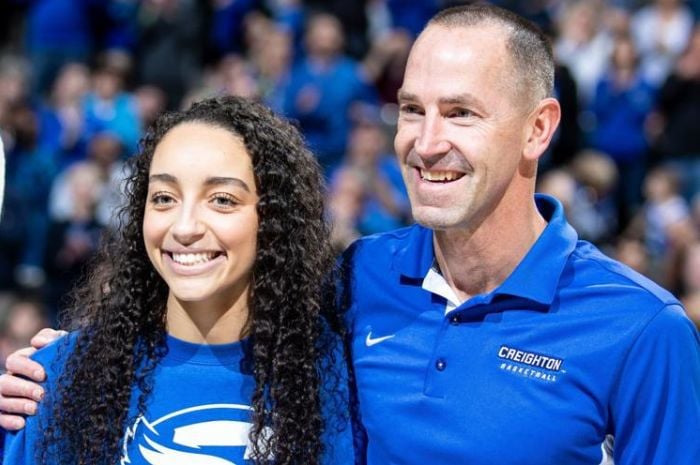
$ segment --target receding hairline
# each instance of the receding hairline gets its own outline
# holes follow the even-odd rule
[[[446,29],[492,27],[503,33],[503,40],[509,60],[514,69],[521,78],[513,80],[514,87],[521,87],[524,83],[530,100],[538,101],[553,95],[555,63],[551,44],[549,40],[539,27],[530,21],[508,10],[491,5],[464,5],[445,9],[439,12],[429,20],[421,34],[434,27],[441,27]],[[518,94],[523,94],[522,89],[516,89]]]

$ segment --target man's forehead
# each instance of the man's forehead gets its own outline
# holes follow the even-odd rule
[[[430,24],[420,35],[411,51],[405,72],[403,83],[398,96],[403,101],[420,101],[436,99],[443,103],[450,103],[472,105],[506,93],[511,97],[515,87],[512,57],[507,47],[508,31],[503,25],[490,21],[483,21],[476,24],[456,25]],[[451,99],[455,102],[446,102]]]
[[[406,78],[410,77],[415,68],[427,67],[431,74],[439,75],[448,69],[463,66],[470,66],[480,64],[492,66],[499,62],[506,63],[510,62],[506,44],[506,35],[500,26],[484,22],[476,25],[458,26],[430,25],[422,32],[414,44],[409,55],[406,70]],[[464,73],[468,73],[470,69],[464,69]]]

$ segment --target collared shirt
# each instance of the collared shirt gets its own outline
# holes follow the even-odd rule
[[[430,270],[434,261],[433,232],[418,225],[358,241],[345,256],[353,271],[348,319],[352,333],[352,352],[361,418],[366,431],[366,455],[369,465],[420,464],[598,465],[611,459],[604,444],[614,438],[614,456],[616,465],[700,464],[700,337],[673,295],[582,241],[566,221],[560,204],[551,197],[537,196],[537,205],[548,225],[522,261],[502,284],[489,293],[474,296],[446,313],[451,298],[440,291]]]
[[[445,314],[449,313],[462,303],[461,301],[447,281],[440,273],[436,265],[433,265],[428,271],[422,283],[422,288],[427,291],[444,298],[446,302],[445,307]]]

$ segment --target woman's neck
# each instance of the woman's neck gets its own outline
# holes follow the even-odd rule
[[[249,313],[248,308],[248,294],[247,289],[232,305],[209,301],[201,302],[183,302],[171,294],[168,298],[167,307],[167,329],[170,334],[179,339],[189,342],[203,344],[218,344],[229,343],[238,341],[244,337],[247,329]]]

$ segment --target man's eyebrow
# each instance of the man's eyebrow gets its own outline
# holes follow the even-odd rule
[[[416,95],[403,90],[404,89],[399,89],[397,93],[397,99],[400,101],[414,101],[418,100],[417,96]]]
[[[442,104],[478,104],[478,100],[473,94],[467,93],[464,93],[455,95],[443,97],[438,100]]]
[[[475,105],[479,103],[479,100],[473,94],[469,93],[463,93],[442,97],[437,101],[441,104],[473,104]],[[418,101],[420,100],[417,95],[400,89],[397,94],[398,101]]]
[[[222,185],[231,185],[239,187],[251,193],[250,187],[241,179],[233,177],[210,177],[205,180],[205,184],[209,186]],[[162,173],[149,175],[149,181],[154,182],[158,181],[172,184],[177,183],[178,179],[173,175]]]

